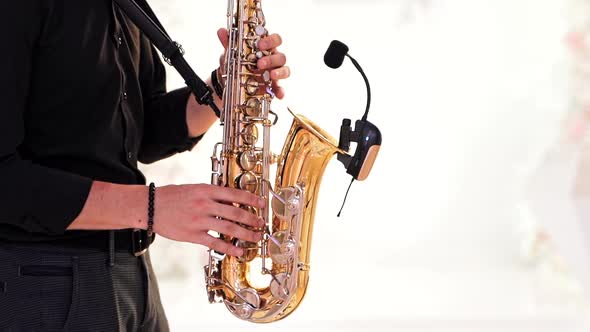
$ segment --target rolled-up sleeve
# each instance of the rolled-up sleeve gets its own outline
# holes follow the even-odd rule
[[[32,69],[33,53],[41,29],[44,9],[40,7],[40,1],[24,0],[20,1],[0,1],[0,31],[4,31],[3,44],[6,48],[0,54],[0,132],[0,223],[17,227],[29,232],[61,235],[81,211],[86,201],[92,183],[91,179],[34,164],[27,160],[23,160],[17,151],[23,141],[25,130],[24,119]]]
[[[166,72],[157,52],[151,44],[146,43],[142,57],[142,74],[140,78],[144,101],[144,131],[139,153],[139,161],[143,163],[149,163],[166,158],[177,153],[191,150],[200,140],[202,136],[191,138],[189,134],[186,119],[186,110],[188,99],[192,94],[188,87],[166,92]]]

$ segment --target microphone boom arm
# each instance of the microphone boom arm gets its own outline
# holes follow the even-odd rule
[[[367,90],[367,103],[365,112],[362,118],[363,122],[367,120],[368,114],[370,108],[371,100],[371,90],[369,82],[367,77],[360,65],[353,57],[348,54],[346,54],[346,55],[361,74],[365,82]]]

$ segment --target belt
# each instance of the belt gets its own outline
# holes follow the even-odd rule
[[[130,253],[136,256],[140,256],[144,254],[155,239],[155,234],[148,238],[146,230],[132,229],[123,229],[125,230],[103,231],[92,231],[87,235],[71,238],[59,239],[48,241],[27,243],[27,245],[34,245],[36,243],[58,248],[74,248],[87,249],[108,252],[113,251]],[[11,243],[14,244],[25,244],[23,243]],[[112,241],[111,239],[112,232]]]

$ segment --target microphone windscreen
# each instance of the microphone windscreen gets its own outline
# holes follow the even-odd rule
[[[349,49],[345,44],[339,41],[335,40],[331,42],[331,43],[328,49],[325,54],[324,59],[325,64],[329,67],[334,69],[339,68],[342,64],[347,53],[348,53]]]

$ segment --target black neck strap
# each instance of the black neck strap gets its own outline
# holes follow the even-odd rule
[[[219,115],[219,110],[214,101],[212,91],[208,85],[197,75],[184,58],[184,52],[181,46],[170,38],[146,1],[142,0],[137,0],[142,3],[143,8],[134,0],[113,0],[122,10],[148,38],[152,43],[162,54],[166,62],[175,68],[185,81],[186,85],[190,88],[199,104],[205,104],[209,106]]]

